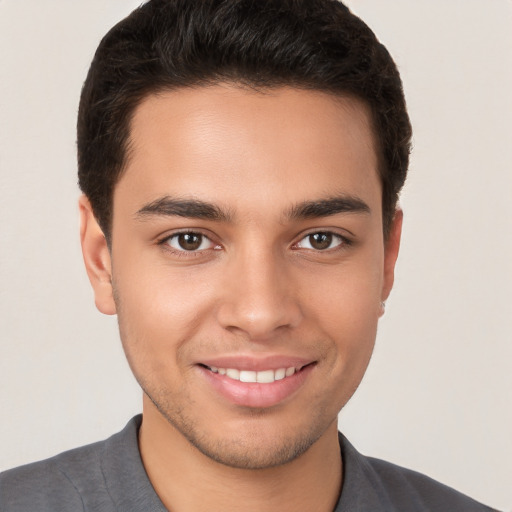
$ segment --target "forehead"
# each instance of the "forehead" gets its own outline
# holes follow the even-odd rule
[[[324,197],[338,193],[347,193],[358,196],[375,195],[380,199],[380,185],[377,172],[377,161],[369,108],[359,100],[320,92],[288,88],[259,91],[228,85],[181,89],[148,96],[136,109],[131,123],[130,150],[125,171],[116,188],[114,196],[132,194],[134,208],[166,194],[177,196],[198,196],[211,202],[229,202],[231,208],[252,203],[260,208],[272,201],[271,207],[280,201],[301,201],[315,195]]]

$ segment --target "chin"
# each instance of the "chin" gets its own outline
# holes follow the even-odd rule
[[[235,435],[214,437],[197,435],[189,430],[183,434],[192,445],[208,458],[223,465],[237,469],[260,470],[285,465],[299,458],[317,441],[321,434],[316,432],[295,432],[293,436],[287,435],[278,435],[261,431],[254,427]]]
[[[193,418],[187,415],[183,409],[169,406],[169,402],[157,399],[146,393],[172,430],[200,452],[211,460],[231,468],[254,470],[266,469],[287,464],[299,458],[315,444],[336,420],[337,415],[328,420],[324,415],[302,414],[300,418],[286,418],[274,411],[259,409],[251,410],[245,417],[221,422],[208,419],[208,414]]]

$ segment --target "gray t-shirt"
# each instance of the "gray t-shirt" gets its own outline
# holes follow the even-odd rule
[[[6,512],[166,512],[165,508],[152,487],[141,461],[137,438],[141,420],[140,415],[133,418],[122,431],[106,440],[66,452],[52,458],[13,469],[0,474],[0,512]],[[340,446],[344,467],[344,478],[341,496],[334,512],[478,512],[493,510],[423,475],[380,460],[363,456],[340,434]]]

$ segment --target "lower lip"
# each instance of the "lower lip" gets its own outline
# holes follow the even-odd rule
[[[223,397],[235,405],[254,408],[267,408],[277,405],[293,395],[300,389],[311,372],[315,365],[309,364],[293,375],[280,380],[265,384],[257,383],[247,383],[232,379],[214,372],[202,366],[198,366],[202,373],[217,392]]]

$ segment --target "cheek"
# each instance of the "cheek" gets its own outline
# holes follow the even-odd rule
[[[367,257],[351,261],[308,278],[304,302],[307,308],[307,317],[322,331],[323,339],[327,340],[326,349],[331,377],[339,383],[340,380],[346,381],[349,387],[355,389],[363,375],[373,350],[380,311],[380,298],[382,283],[381,258],[378,251],[367,251]]]
[[[365,295],[360,287],[355,294],[346,286],[343,293],[334,291],[330,297],[319,298],[317,305],[317,320],[318,324],[325,334],[326,339],[330,340],[332,352],[332,367],[334,373],[348,377],[364,372],[373,349],[377,328],[379,310],[376,304],[375,295],[371,293]]]
[[[124,348],[131,365],[150,367],[152,371],[160,372],[172,365],[178,364],[186,348],[186,343],[197,334],[213,301],[212,290],[204,276],[187,268],[171,269],[163,263],[127,263],[114,269],[113,280],[120,332]],[[133,272],[132,268],[139,268],[139,272]]]
[[[324,325],[352,332],[364,332],[366,327],[371,329],[379,317],[380,307],[380,299],[383,279],[382,264],[382,258],[378,251],[372,250],[366,250],[363,254],[332,267],[327,267],[311,274],[304,273],[302,287],[304,304],[311,309],[311,314],[317,316]]]

